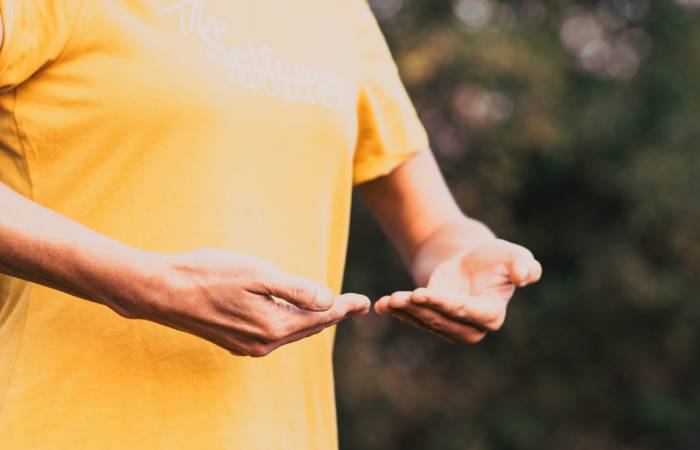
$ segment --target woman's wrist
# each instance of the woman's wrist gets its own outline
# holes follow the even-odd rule
[[[123,316],[130,318],[147,318],[148,313],[160,299],[166,290],[168,266],[166,254],[151,252],[118,243],[108,249],[103,249],[103,253],[93,262],[84,263],[84,272],[80,279],[88,282],[92,281],[90,299],[104,304]]]
[[[461,220],[449,223],[438,228],[423,242],[418,246],[411,257],[410,266],[411,273],[417,285],[424,286],[437,265],[459,254],[467,252],[485,242],[496,238],[493,232],[481,222],[465,217]]]

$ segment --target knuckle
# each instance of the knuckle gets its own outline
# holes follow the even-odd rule
[[[252,281],[263,281],[270,280],[277,273],[277,269],[275,265],[269,261],[246,255],[244,260],[241,260],[238,265],[239,267],[237,271],[240,276],[246,277]]]
[[[278,341],[282,339],[288,335],[288,331],[286,326],[279,322],[275,322],[270,325],[268,332],[268,338],[272,341]]]
[[[271,321],[262,326],[261,325],[261,329],[260,338],[266,342],[273,342],[278,341],[284,338],[287,334],[287,327],[282,324],[279,320],[274,320],[276,321]]]
[[[113,309],[117,314],[123,318],[128,319],[138,319],[139,315],[134,312],[124,308],[120,307],[113,307]]]
[[[312,287],[300,284],[292,288],[292,297],[303,300],[305,304],[306,303],[311,305],[316,302],[317,295],[317,291]]]
[[[251,283],[256,283],[261,282],[267,278],[266,274],[270,272],[261,266],[256,264],[252,265],[246,264],[248,265],[242,265],[237,271],[237,276],[242,280]]]
[[[461,319],[465,319],[467,318],[469,314],[469,310],[468,306],[464,303],[461,303],[455,307],[454,314],[455,312],[456,317]]]
[[[467,333],[464,337],[465,342],[469,343],[470,344],[476,344],[482,341],[486,335],[486,333],[485,332],[473,331],[474,332]]]
[[[260,343],[255,343],[248,346],[247,351],[248,356],[257,358],[266,356],[272,351],[272,347],[268,345]]]
[[[406,307],[406,303],[410,298],[410,294],[406,296],[406,293],[402,292],[398,292],[391,295],[389,302],[390,306],[394,308],[402,308]]]
[[[424,319],[424,322],[430,327],[436,330],[444,330],[445,326],[445,325],[442,320],[436,317],[431,317]]]
[[[244,354],[241,349],[241,348],[236,345],[231,344],[227,344],[229,345],[221,346],[231,354],[235,356],[243,356]]]

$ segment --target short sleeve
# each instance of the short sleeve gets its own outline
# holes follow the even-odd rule
[[[2,21],[2,43],[0,47],[0,91],[10,89],[24,82],[43,67],[57,58],[65,47],[77,19],[80,7],[81,0],[0,0],[0,17]]]
[[[357,102],[358,126],[358,135],[354,158],[353,183],[359,184],[387,174],[399,165],[416,153],[428,149],[429,144],[425,130],[403,85],[387,44],[366,1],[362,0],[351,0],[355,2],[356,38],[360,45],[360,90]]]

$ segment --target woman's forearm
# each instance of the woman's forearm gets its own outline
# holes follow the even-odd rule
[[[464,253],[487,240],[494,239],[495,235],[489,228],[479,221],[464,216],[460,219],[447,222],[440,226],[417,246],[409,261],[409,268],[414,279],[418,285],[424,286],[437,265],[460,253]]]
[[[139,288],[143,272],[137,268],[145,253],[113,240],[44,207],[18,194],[0,182],[0,272],[9,275],[51,287],[79,297],[103,303],[106,296],[135,296],[134,290]]]
[[[0,186],[0,272],[61,290],[67,293],[106,305],[124,317],[147,320],[198,336],[238,355],[263,356],[281,346],[312,335],[347,318],[368,312],[370,305],[369,298],[356,294],[337,295],[321,282],[286,272],[267,261],[251,256],[220,249],[203,248],[188,252],[168,254],[143,251],[126,246],[45,208],[17,194],[4,185]],[[287,304],[282,307],[277,300]]]

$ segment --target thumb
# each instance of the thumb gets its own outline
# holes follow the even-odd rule
[[[371,306],[371,301],[364,295],[353,293],[346,293],[336,297],[336,304],[344,310],[344,315],[366,314],[369,310]]]
[[[325,311],[330,309],[335,303],[336,296],[331,289],[321,283],[308,278],[284,272],[280,270],[275,269],[265,273],[264,278],[257,281],[261,286],[257,293],[272,295],[288,302],[302,309],[312,311]]]

